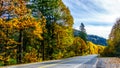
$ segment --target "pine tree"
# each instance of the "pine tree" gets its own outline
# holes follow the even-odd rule
[[[42,36],[43,36],[44,40],[41,41],[43,48],[42,46],[43,59],[44,61],[44,57],[46,53],[46,58],[50,58],[48,57],[51,56],[53,51],[53,47],[52,49],[51,46],[54,45],[54,39],[53,30],[54,32],[53,22],[55,22],[55,18],[54,14],[56,9],[58,6],[58,4],[59,0],[36,0],[38,1],[33,1],[34,5],[35,4],[33,8],[32,7],[33,11],[33,12],[37,12],[38,14],[42,14],[40,15],[33,15],[36,17],[44,16],[46,20],[46,28],[44,28],[48,31],[46,32],[44,32]],[[47,51],[48,50],[50,51]]]
[[[79,35],[86,43],[87,41],[87,35],[84,24],[82,22],[80,26],[80,31]]]

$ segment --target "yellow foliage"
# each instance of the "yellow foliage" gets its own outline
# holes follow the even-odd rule
[[[59,52],[56,54],[51,55],[56,59],[60,59],[63,58],[64,54],[61,52]]]
[[[2,56],[7,53],[3,53],[3,55],[2,55],[0,55],[0,61],[9,61],[10,57],[10,55],[9,55],[5,57],[4,56]]]
[[[73,42],[72,48],[73,46],[75,50],[74,50],[76,55],[83,55],[87,49],[87,46],[84,40],[79,37],[76,37]]]
[[[32,62],[37,62],[38,61],[37,56],[37,50],[33,48],[32,49],[30,52],[26,53],[24,57],[24,61],[25,63]]]
[[[57,58],[60,59],[63,57],[63,54],[60,52],[59,51]]]
[[[3,59],[0,55],[0,61],[2,58],[2,61],[7,62],[5,61],[9,62],[10,61],[10,57],[15,58],[17,58],[12,56],[15,56],[17,49],[16,51],[16,47],[18,44],[22,44],[16,40],[14,39],[17,38],[19,35],[19,31],[22,30],[23,32],[23,34],[28,33],[27,36],[32,36],[34,40],[35,39],[42,39],[42,38],[41,34],[43,33],[43,29],[45,21],[44,23],[42,22],[40,21],[42,20],[36,20],[35,18],[28,16],[24,16],[26,17],[14,18],[8,21],[6,21],[0,18],[0,28],[1,26],[0,31],[0,44],[2,44],[6,45],[1,47],[4,48],[2,51],[7,53],[1,56],[5,57]],[[25,55],[26,59],[25,57],[26,62],[36,62],[38,61],[37,58],[36,54],[38,53],[35,54],[31,52]],[[17,34],[17,36],[12,36],[15,34]],[[13,53],[8,53],[11,52]],[[31,57],[32,55],[32,59]],[[42,23],[44,24],[41,24]]]
[[[63,49],[67,46],[65,45],[69,46],[72,45],[73,41],[73,39],[72,30],[67,28],[66,26],[62,26],[56,23],[53,24],[54,28],[54,32],[53,32],[56,38],[57,44],[57,46],[62,48]]]
[[[88,42],[87,45],[88,45],[88,49],[90,54],[100,54],[102,51],[103,53],[103,51],[105,47],[106,46],[98,45],[97,45],[91,42]]]
[[[24,16],[30,12],[30,11],[26,6],[25,0],[11,0],[13,1],[7,0],[0,0],[0,4],[5,4],[3,3],[8,4],[10,4],[5,6],[6,5],[0,5],[0,12],[1,12],[6,13],[7,10],[10,14],[10,15],[14,15],[15,17],[19,17]],[[0,13],[0,17],[2,14]],[[13,10],[14,10],[14,11],[13,12]]]
[[[73,45],[77,45],[78,46],[82,49],[86,49],[87,47],[85,41],[79,37],[76,37],[73,43]]]
[[[43,39],[41,35],[43,32],[44,31],[45,33],[46,20],[43,16],[41,19],[38,20],[29,15],[30,11],[26,6],[26,2],[25,1],[27,0],[0,0],[0,12],[2,12],[2,13],[0,13],[0,40],[1,50],[2,48],[0,55],[0,60],[4,61],[4,62],[8,61],[9,63],[10,59],[10,58],[15,59],[16,59],[16,55],[19,48],[15,48],[19,45],[17,44],[21,44],[25,42],[26,44],[26,40],[23,39],[26,39],[25,36],[29,39],[28,37],[30,36],[30,39],[34,39],[35,41],[37,38],[37,42],[40,43],[38,40],[38,39],[41,40]],[[37,49],[36,51],[33,47],[33,50],[30,52],[26,53],[24,57],[25,57],[26,62],[34,62],[38,61],[37,58]],[[6,20],[7,18],[6,17],[2,17],[3,13],[5,13],[8,12],[11,17],[7,20]],[[21,35],[20,32],[24,35],[22,35],[23,41],[17,41],[21,38],[20,35]],[[36,43],[31,44],[29,43],[27,44],[32,45]],[[5,6],[1,4],[6,4],[6,6]],[[28,34],[26,35],[24,34]],[[24,48],[24,45],[23,46]]]
[[[3,56],[0,56],[0,60],[3,60]]]

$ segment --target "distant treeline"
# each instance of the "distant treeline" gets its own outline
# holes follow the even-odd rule
[[[94,43],[95,44],[100,45],[107,46],[107,40],[105,38],[95,35],[89,35],[88,33],[87,37],[87,41],[90,41]],[[78,30],[74,29],[74,36],[79,36],[80,30]]]

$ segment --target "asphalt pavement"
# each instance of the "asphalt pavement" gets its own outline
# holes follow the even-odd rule
[[[33,63],[27,64],[23,64],[11,66],[1,67],[4,68],[96,68],[97,59],[97,55],[89,55],[85,56],[80,56],[69,58],[64,59],[60,60],[54,60],[42,62]]]

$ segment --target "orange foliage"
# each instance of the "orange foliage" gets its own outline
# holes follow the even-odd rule
[[[32,49],[33,50],[25,54],[24,59],[25,64],[26,63],[31,62],[37,62],[38,61],[37,56],[37,49],[36,51],[33,47]]]
[[[11,15],[17,17],[19,17],[24,16],[30,12],[30,10],[26,8],[26,5],[25,0],[0,0],[0,13],[1,11],[0,16],[4,13],[6,13],[6,11]]]

